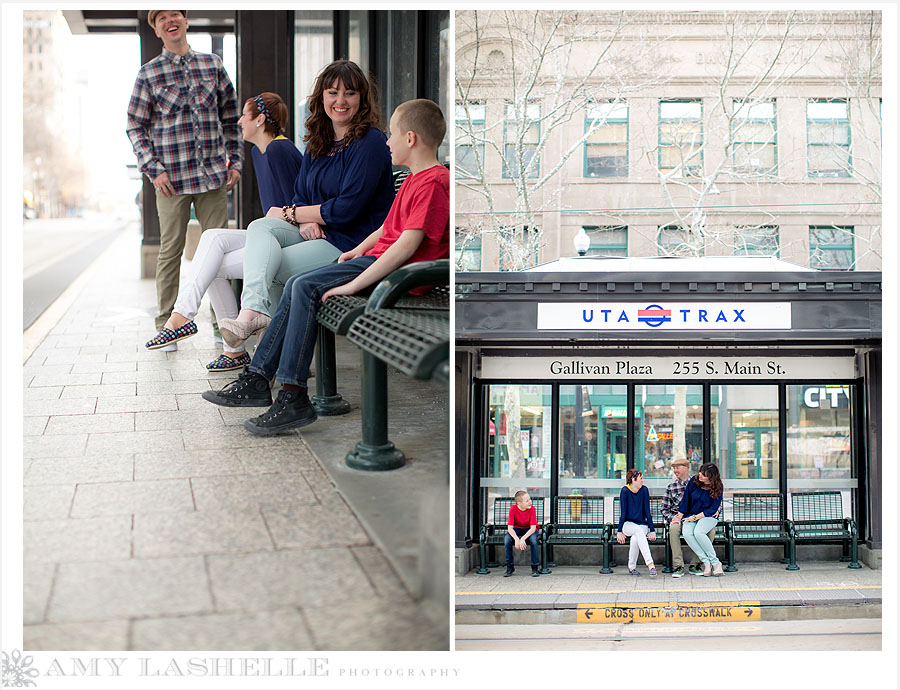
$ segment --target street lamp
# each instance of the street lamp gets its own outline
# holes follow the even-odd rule
[[[578,234],[574,238],[573,242],[575,250],[578,256],[585,256],[590,246],[590,239],[583,228],[581,228]]]

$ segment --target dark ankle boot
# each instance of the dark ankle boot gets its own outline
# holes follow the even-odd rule
[[[533,577],[537,577],[540,575],[539,570],[539,566],[537,565],[532,565],[531,567],[532,571],[531,576]]]
[[[506,569],[506,573],[505,571],[504,577],[509,577],[513,575],[515,570],[514,565],[510,564],[507,564]]]

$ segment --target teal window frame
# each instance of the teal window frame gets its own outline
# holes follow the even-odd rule
[[[701,99],[660,99],[658,103],[658,166],[660,170],[674,170],[676,165],[663,165],[664,149],[670,148],[683,149],[682,145],[672,142],[664,141],[664,125],[675,125],[685,123],[696,124],[699,131],[699,139],[695,144],[699,151],[699,164],[688,166],[682,170],[682,177],[701,177],[704,165],[704,156],[703,103]],[[669,117],[663,117],[664,104],[695,104],[699,106],[699,114],[697,118]]]
[[[669,252],[663,252],[663,246],[662,237],[664,232],[675,231],[684,233],[688,233],[688,229],[675,225],[659,226],[657,237],[657,250],[658,256],[693,256],[692,254]],[[705,256],[705,242],[704,242],[700,256]]]
[[[735,227],[734,256],[755,256],[780,257],[780,226],[768,225],[763,226],[743,227]],[[770,231],[770,234],[774,236],[774,253],[770,251],[766,251],[767,244],[758,231]],[[738,237],[744,240],[740,247]],[[750,241],[746,241],[748,234],[751,234]],[[772,247],[771,242],[767,246]],[[756,237],[752,237],[755,233]]]
[[[459,124],[466,121],[465,116],[459,116],[466,104],[457,102],[455,106],[456,141],[454,147],[454,166],[456,177],[460,178],[461,171],[465,177],[472,178],[476,177],[476,173],[460,166],[460,162],[466,156],[460,151],[467,148],[473,152],[477,150],[484,167],[484,143],[475,144],[471,140],[467,143],[460,141],[469,137],[460,131]],[[477,126],[484,127],[486,120],[486,104],[479,100],[468,101],[468,106],[482,109],[480,118],[472,118],[473,129]]]
[[[734,109],[732,123],[732,165],[735,172],[752,172],[767,175],[777,175],[778,167],[777,128],[777,103],[775,99],[753,103],[745,103],[739,99],[733,99],[733,105]],[[772,167],[746,165],[746,166],[739,165],[737,158],[739,146],[748,146],[753,147],[772,146]],[[740,138],[741,130],[744,125],[771,125],[771,139],[767,141]],[[753,117],[753,111],[756,106],[770,104],[772,108],[772,117]],[[748,117],[744,118],[737,124],[738,112],[743,106],[749,110]]]
[[[482,237],[472,237],[463,247],[460,241],[460,236],[457,232],[456,238],[455,251],[462,254],[462,258],[460,272],[473,272],[482,270]]]
[[[591,243],[587,252],[586,256],[617,256],[628,257],[628,228],[626,225],[606,226],[592,226],[582,225],[583,229],[590,239]],[[604,233],[610,233],[616,231],[624,231],[624,242],[610,242],[602,243],[597,241],[602,237]]]
[[[537,120],[528,119],[536,129],[536,142],[524,144],[532,153],[525,165],[531,168],[526,178],[531,179],[538,178],[540,174],[540,157],[537,151],[541,136],[540,103],[527,103],[526,108],[526,116],[530,115],[528,111],[533,107],[537,109]],[[515,119],[509,116],[514,104],[505,101],[504,106],[504,154],[502,163],[502,177],[509,180],[520,176],[512,173],[512,167],[507,163],[515,153],[515,142],[509,142],[507,138],[509,123]],[[535,165],[530,164],[536,155],[538,159]]]
[[[850,108],[848,99],[808,99],[806,103],[807,143],[807,155],[808,177],[818,178],[827,177],[849,177],[852,166],[851,131],[850,122]],[[812,154],[815,149],[827,147],[833,149],[838,148],[846,150],[846,166],[842,168],[817,169],[812,166],[813,158]],[[841,126],[845,127],[846,135],[846,143],[836,143],[832,141],[811,141],[811,127],[829,125],[835,128]],[[840,103],[845,106],[845,118],[810,117],[810,106],[817,104],[833,104]]]
[[[585,109],[584,131],[586,135],[596,118],[591,116],[591,109],[609,107],[612,112],[624,109],[624,116],[606,115],[604,123],[597,128],[592,136],[611,131],[610,125],[625,125],[625,137],[623,141],[615,141],[610,138],[600,141],[585,140],[583,167],[583,176],[587,178],[628,177],[629,172],[629,146],[630,134],[629,107],[627,103],[592,103]],[[606,166],[614,172],[608,174],[591,173],[589,163],[592,149],[613,149],[620,146],[624,152],[624,166]]]
[[[809,226],[809,262],[810,268],[822,270],[854,270],[855,260],[854,226],[833,226]],[[848,267],[827,265],[823,262],[815,261],[816,251],[821,249],[831,252],[844,252],[849,251],[850,261]],[[833,242],[821,244],[817,239],[814,246],[814,239],[815,233],[825,231],[844,234],[848,240],[844,242]]]

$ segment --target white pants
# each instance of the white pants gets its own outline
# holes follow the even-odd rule
[[[201,234],[200,240],[189,270],[189,277],[181,287],[173,309],[189,320],[193,320],[198,312],[203,295],[208,291],[211,305],[219,322],[226,318],[233,319],[237,317],[239,310],[237,300],[228,280],[243,277],[243,260],[246,235],[246,230],[218,229],[209,229]],[[226,352],[237,353],[245,351],[243,346],[233,348],[224,343],[223,347]]]
[[[628,561],[628,569],[635,569],[637,562],[639,548],[646,564],[653,562],[647,537],[649,533],[649,526],[626,521],[623,525],[622,532],[626,537],[631,537],[630,541]]]

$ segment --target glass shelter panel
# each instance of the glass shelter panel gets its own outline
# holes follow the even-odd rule
[[[711,461],[718,465],[727,491],[758,490],[778,491],[779,467],[779,428],[778,385],[716,385],[712,388],[711,413]]]
[[[701,385],[662,384],[635,385],[635,454],[634,467],[642,471],[649,489],[662,488],[672,479],[671,462],[679,456],[690,460],[692,473],[696,472],[702,462],[703,442],[703,391]]]

